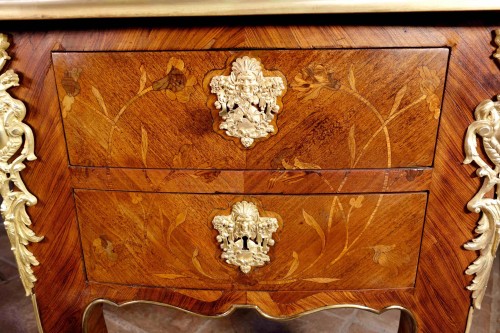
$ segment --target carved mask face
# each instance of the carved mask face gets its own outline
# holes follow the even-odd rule
[[[223,215],[215,216],[212,222],[214,226],[219,232],[217,239],[224,252],[220,257],[228,263],[234,265],[239,266],[242,272],[249,273],[252,267],[260,267],[271,260],[267,254],[274,241],[271,234],[276,231],[278,227],[278,222],[276,218],[266,217],[260,217],[257,206],[250,202],[242,201],[232,205],[231,215]],[[230,226],[234,228],[234,232],[228,229]]]
[[[255,76],[250,73],[242,73],[237,76],[236,87],[238,92],[239,91],[241,96],[246,99],[249,100],[253,99],[254,95],[258,88],[258,83],[256,80]]]
[[[255,206],[247,202],[241,202],[233,206],[232,213],[234,221],[236,221],[235,232],[236,237],[243,237],[254,238],[256,235],[257,224],[259,213]]]

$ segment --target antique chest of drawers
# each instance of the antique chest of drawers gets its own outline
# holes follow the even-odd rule
[[[44,332],[105,332],[102,303],[122,305],[140,301],[160,303],[204,315],[222,316],[239,307],[252,307],[272,318],[288,318],[327,308],[353,306],[380,313],[388,309],[402,309],[400,332],[464,332],[474,307],[478,308],[498,242],[497,198],[485,199],[498,179],[497,145],[498,103],[485,101],[473,112],[478,103],[500,92],[498,65],[493,61],[493,31],[500,26],[500,17],[495,13],[478,13],[465,23],[461,14],[425,15],[406,16],[297,16],[249,18],[94,21],[3,23],[1,47],[12,56],[2,78],[2,209],[27,294],[32,296]],[[483,216],[476,232],[481,236],[469,244],[479,215],[465,209],[485,177],[484,186],[468,207]],[[484,137],[484,151],[476,144]],[[19,87],[14,72],[22,74]]]

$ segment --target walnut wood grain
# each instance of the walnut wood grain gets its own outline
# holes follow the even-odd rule
[[[219,169],[322,169],[412,167],[432,165],[448,52],[445,48],[428,49],[322,50],[235,51],[145,52],[53,53],[53,60],[71,165],[84,166]],[[282,76],[286,86],[281,109],[274,119],[277,130],[268,137],[259,139],[250,149],[245,149],[236,138],[230,137],[219,129],[220,117],[214,105],[216,98],[210,91],[209,82],[215,75],[227,75],[233,59],[244,56],[258,58],[266,69],[265,76]]]
[[[432,168],[409,168],[369,170],[356,169],[340,170],[305,170],[271,171],[213,170],[177,170],[77,167],[70,167],[72,187],[82,189],[134,191],[161,192],[230,193],[280,193],[284,194],[317,193],[348,193],[425,191],[429,189],[432,175]]]
[[[34,163],[30,163],[24,173],[25,183],[39,199],[38,205],[29,209],[35,233],[46,236],[43,242],[29,246],[41,264],[34,271],[38,279],[35,286],[42,324],[46,332],[80,332],[83,309],[96,298],[107,298],[119,303],[140,299],[162,302],[200,313],[212,315],[225,312],[234,304],[253,304],[272,316],[289,316],[329,305],[356,304],[378,309],[397,304],[406,307],[414,314],[420,332],[443,333],[464,333],[470,301],[470,292],[465,289],[472,279],[463,272],[476,255],[462,249],[462,245],[471,238],[478,215],[465,212],[464,206],[479,186],[479,181],[474,175],[474,167],[462,165],[463,156],[462,145],[464,132],[472,120],[472,111],[479,101],[498,94],[498,67],[490,58],[493,51],[491,31],[500,26],[499,14],[453,15],[440,13],[435,15],[357,16],[294,17],[294,26],[288,26],[292,18],[259,18],[257,26],[255,18],[224,19],[225,28],[219,21],[203,19],[195,20],[150,20],[144,21],[26,22],[22,24],[0,23],[2,31],[12,31],[11,67],[24,74],[21,87],[11,90],[14,96],[26,102],[28,109],[26,121],[33,128],[37,137],[36,155],[40,158]],[[450,49],[449,66],[429,196],[429,200],[415,287],[404,289],[337,291],[275,292],[213,291],[194,295],[195,291],[173,290],[169,288],[157,288],[86,283],[71,188],[55,79],[52,71],[50,51],[150,51],[208,49],[309,48],[384,48],[389,47],[445,47]],[[63,27],[69,27],[63,32],[58,31]]]

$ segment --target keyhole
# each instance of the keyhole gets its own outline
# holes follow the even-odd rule
[[[248,243],[248,238],[249,237],[245,236],[242,238],[243,242],[243,250],[248,250],[247,241]]]

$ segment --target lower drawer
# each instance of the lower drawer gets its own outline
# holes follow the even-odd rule
[[[88,280],[95,282],[189,288],[252,290],[299,290],[392,288],[413,287],[415,279],[427,198],[427,193],[344,195],[260,195],[246,196],[203,194],[180,194],[76,190],[75,195],[83,249]],[[236,255],[230,249],[224,252],[221,245],[230,233],[233,237],[247,227],[247,235],[253,233],[248,223],[252,214],[235,214],[235,204],[247,201],[246,208],[240,204],[238,209],[255,207],[268,232],[275,231],[267,239],[268,251],[261,251],[260,258],[269,258],[260,262],[261,266],[245,269],[240,265],[225,262]],[[267,231],[260,227],[250,236],[242,236],[239,243],[244,250],[236,259],[245,261],[250,250],[259,250],[258,245],[263,243],[256,238]],[[233,217],[239,220],[239,230],[229,228],[219,234],[212,221],[226,221]],[[270,227],[274,222],[276,230]],[[226,259],[220,258],[226,252]]]

